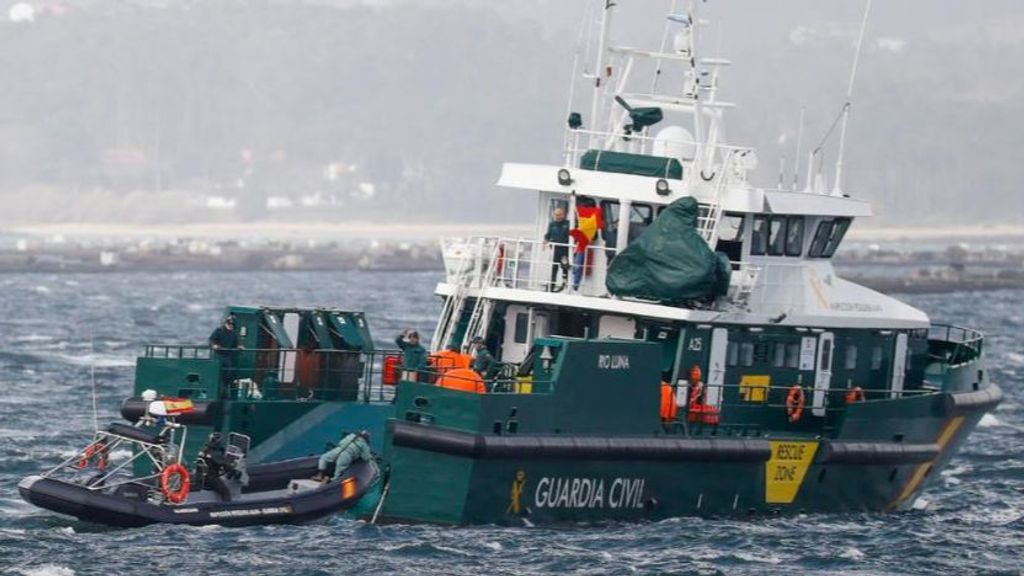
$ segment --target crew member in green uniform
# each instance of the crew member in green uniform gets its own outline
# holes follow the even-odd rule
[[[420,343],[419,333],[414,330],[408,329],[402,332],[395,340],[396,344],[402,351],[402,366],[403,370],[402,379],[410,381],[419,381],[419,372],[427,368],[427,351]]]
[[[318,473],[313,479],[321,482],[338,480],[351,465],[358,461],[370,462],[374,459],[368,442],[370,437],[368,431],[363,430],[358,433],[348,433],[340,440],[336,447],[323,454],[318,461]],[[333,473],[329,474],[329,466],[333,466]]]
[[[556,208],[553,212],[552,219],[549,224],[544,237],[545,242],[554,243],[552,264],[549,291],[554,291],[560,269],[563,277],[562,288],[568,283],[570,225],[563,208]]]
[[[471,368],[486,380],[492,376],[496,365],[496,361],[486,346],[483,338],[479,336],[472,338],[470,346],[470,352],[473,357]]]
[[[229,314],[224,320],[223,324],[214,330],[209,338],[209,343],[216,356],[220,360],[221,366],[222,395],[227,394],[231,383],[236,377],[235,371],[237,364],[238,351],[245,348],[239,343],[238,333],[234,329],[235,317]]]

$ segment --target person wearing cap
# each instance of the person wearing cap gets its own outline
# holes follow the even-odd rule
[[[215,329],[209,337],[209,344],[221,364],[221,379],[223,387],[222,394],[226,394],[231,384],[235,379],[235,370],[237,363],[238,351],[245,348],[239,343],[238,333],[234,329],[235,319],[233,315],[227,315],[224,320],[223,324]]]
[[[415,382],[419,380],[419,372],[427,368],[427,351],[420,343],[419,333],[414,330],[408,329],[402,332],[395,340],[396,344],[402,351],[402,366],[403,370],[402,379]]]
[[[487,348],[482,337],[478,336],[473,338],[470,344],[470,353],[473,358],[471,368],[483,378],[486,379],[491,376],[496,363],[495,359]]]
[[[338,480],[351,465],[357,461],[372,462],[373,456],[369,443],[370,434],[367,430],[363,430],[357,433],[351,433],[345,434],[336,446],[322,455],[318,462],[318,471],[313,480],[321,482]],[[331,467],[333,467],[333,473],[329,473]]]
[[[231,492],[223,477],[226,473],[231,472],[233,468],[225,453],[225,449],[222,443],[222,435],[218,432],[212,432],[209,437],[207,442],[201,450],[196,461],[196,467],[195,471],[196,483],[200,490],[209,488],[214,491],[225,501],[231,501]]]

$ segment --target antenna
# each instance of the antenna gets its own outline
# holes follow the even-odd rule
[[[796,144],[796,149],[794,159],[795,164],[793,173],[792,188],[793,191],[797,190],[798,186],[799,174],[801,163],[802,143],[805,124],[805,117],[806,107],[802,105],[800,111],[798,132]]]
[[[98,414],[97,395],[95,373],[95,364],[96,358],[95,354],[94,339],[93,335],[90,332],[90,377],[91,383],[94,432],[99,429],[98,422]]]
[[[613,0],[602,0],[604,7],[601,16],[600,32],[597,55],[595,74],[595,89],[591,112],[591,122],[595,124],[599,111],[602,100],[602,92],[606,89],[601,76],[605,74],[606,53],[609,41],[609,34],[613,9],[616,5]],[[596,129],[596,123],[593,127]]]
[[[866,0],[866,3],[848,86],[847,96],[843,109],[843,113],[842,124],[840,133],[839,148],[835,172],[835,179],[833,191],[833,195],[841,195],[841,183],[845,146],[846,135],[850,109],[852,106],[852,98],[855,81],[866,28],[871,8],[872,0]]]

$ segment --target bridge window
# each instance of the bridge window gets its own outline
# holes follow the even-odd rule
[[[883,354],[882,348],[880,346],[876,346],[872,348],[871,365],[871,370],[880,370],[882,366]]]
[[[638,239],[646,229],[653,221],[654,216],[652,206],[645,204],[633,203],[630,208],[629,231],[629,242],[631,243]]]
[[[791,343],[787,345],[786,352],[786,367],[795,369],[799,368],[800,356],[800,343]]]
[[[789,216],[787,220],[786,242],[785,251],[787,256],[798,257],[802,255],[802,251],[804,235],[804,220],[803,216]]]
[[[727,346],[727,357],[726,362],[727,366],[734,366],[738,365],[738,358],[739,354],[738,343],[730,341]]]
[[[515,343],[524,344],[528,341],[528,335],[529,313],[517,313],[515,317],[514,338]]]
[[[856,345],[849,345],[845,347],[844,362],[844,366],[846,370],[855,370],[857,365],[858,349]]]
[[[605,200],[600,202],[604,226],[602,232],[606,247],[613,249],[617,247],[617,239],[620,207],[618,201],[613,201]]]
[[[840,218],[835,220],[831,232],[830,237],[821,256],[828,258],[833,256],[851,224],[851,219],[847,218]]]
[[[814,236],[808,255],[811,257],[817,257],[830,258],[835,252],[849,228],[851,224],[851,218],[839,218],[835,219],[827,219],[820,222]]]
[[[718,240],[715,251],[724,253],[731,262],[738,262],[742,260],[742,245],[745,219],[743,215],[735,214],[725,214],[721,219],[719,226],[719,231]]]
[[[750,254],[756,256],[765,255],[767,251],[768,237],[768,217],[765,215],[755,215],[753,219]]]
[[[783,256],[785,253],[785,247],[786,235],[785,231],[786,225],[786,218],[783,216],[772,216],[770,220],[768,243],[768,254],[774,256]]]
[[[745,342],[740,344],[739,354],[740,358],[740,365],[746,367],[754,366],[754,344],[750,342]]]
[[[773,355],[772,366],[778,368],[783,368],[786,364],[786,344],[782,342],[775,342],[773,348]]]

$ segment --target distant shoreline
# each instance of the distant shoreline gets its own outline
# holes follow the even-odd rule
[[[490,223],[464,223],[348,222],[344,223],[256,221],[245,223],[209,223],[152,225],[109,223],[79,223],[14,225],[0,228],[0,233],[13,236],[44,237],[62,236],[67,239],[183,238],[206,239],[241,239],[256,238],[270,240],[376,240],[399,241],[434,241],[444,236],[494,236],[519,237],[531,235],[535,228],[531,223],[498,224]],[[946,241],[1014,239],[1024,239],[1024,225],[1001,224],[997,225],[973,225],[904,227],[854,227],[847,238],[858,242],[907,240],[916,241]]]

